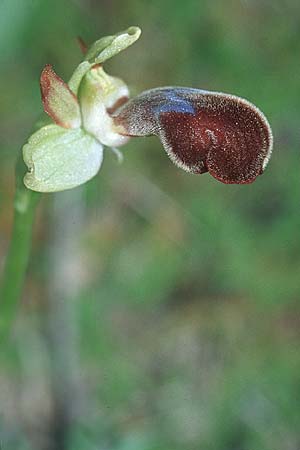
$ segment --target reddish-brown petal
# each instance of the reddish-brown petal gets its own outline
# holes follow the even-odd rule
[[[54,71],[51,65],[46,65],[41,73],[40,82],[42,100],[45,112],[59,125],[65,128],[76,128],[80,126],[81,122],[80,110],[77,98],[67,85]]]

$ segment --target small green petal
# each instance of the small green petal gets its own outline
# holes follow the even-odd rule
[[[100,168],[103,157],[103,147],[91,136],[86,133],[80,128],[67,130],[55,125],[47,125],[32,135],[23,148],[23,159],[29,170],[24,179],[24,183],[27,188],[40,192],[51,192],[60,191],[73,188],[86,182],[96,175]]]
[[[77,95],[80,84],[84,76],[85,76],[92,66],[88,61],[83,61],[83,62],[79,64],[72,75],[70,81],[69,79],[68,85],[71,91],[76,95]]]
[[[140,28],[132,26],[126,30],[119,33],[113,36],[107,36],[100,39],[93,44],[89,49],[86,55],[85,59],[91,63],[94,64],[102,63],[107,60],[111,58],[134,43],[140,36],[141,32]]]

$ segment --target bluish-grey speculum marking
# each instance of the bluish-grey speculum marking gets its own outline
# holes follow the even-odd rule
[[[185,99],[178,94],[174,89],[172,91],[171,89],[164,92],[167,102],[154,107],[154,113],[158,116],[162,113],[174,112],[178,113],[195,114],[195,109],[189,100]]]

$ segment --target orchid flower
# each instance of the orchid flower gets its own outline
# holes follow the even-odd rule
[[[263,172],[271,156],[273,141],[271,128],[264,114],[255,106],[246,100],[233,95],[196,89],[179,87],[166,87],[149,90],[130,100],[128,87],[123,81],[106,73],[101,65],[107,60],[126,48],[139,38],[141,31],[136,26],[114,36],[105,37],[95,42],[86,52],[85,59],[77,68],[67,84],[56,74],[50,65],[46,65],[42,72],[40,80],[42,99],[45,112],[50,116],[54,123],[46,125],[33,134],[23,148],[23,157],[28,169],[23,182],[30,189],[41,192],[53,192],[73,188],[86,182],[96,175],[101,166],[103,157],[103,146],[117,148],[127,143],[130,137],[139,136],[157,135],[170,158],[177,166],[190,173],[199,174],[207,172],[223,183],[233,183],[240,184],[251,183]]]

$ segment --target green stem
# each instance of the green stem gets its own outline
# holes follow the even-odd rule
[[[16,187],[14,203],[14,220],[11,239],[6,259],[1,287],[0,288],[0,344],[9,333],[15,316],[25,277],[31,246],[33,223],[37,204],[41,194],[28,190],[23,183],[23,177],[26,170],[21,153],[16,166]]]

